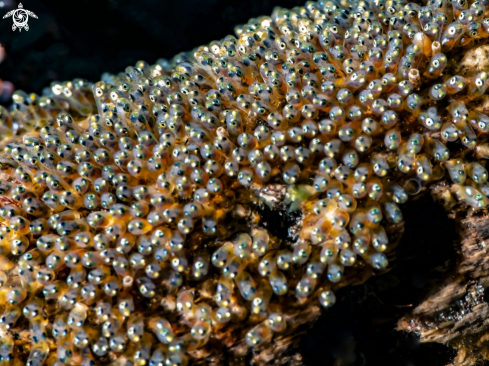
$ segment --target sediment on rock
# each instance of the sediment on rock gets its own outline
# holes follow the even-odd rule
[[[485,211],[475,211],[466,205],[455,202],[449,192],[449,185],[443,182],[432,186],[430,190],[435,199],[447,209],[448,215],[455,221],[458,238],[455,238],[454,245],[456,250],[455,265],[446,272],[445,279],[432,289],[432,293],[409,314],[401,319],[398,324],[398,330],[412,332],[418,335],[423,342],[435,342],[449,345],[455,348],[458,352],[453,361],[454,365],[461,366],[470,365],[489,360],[489,307],[486,294],[489,284],[489,214]]]

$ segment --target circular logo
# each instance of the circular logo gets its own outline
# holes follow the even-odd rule
[[[13,22],[12,30],[14,31],[17,29],[21,30],[24,29],[27,31],[29,30],[28,21],[29,16],[36,18],[38,17],[32,12],[23,8],[23,4],[19,3],[18,8],[9,12],[3,17],[4,19],[8,17],[12,16]]]

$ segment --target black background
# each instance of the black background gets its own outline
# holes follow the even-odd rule
[[[200,1],[190,0],[170,1],[136,0],[24,0],[24,8],[34,12],[39,19],[29,19],[29,31],[12,31],[12,18],[0,19],[0,41],[7,50],[8,57],[0,66],[0,79],[13,81],[16,88],[38,93],[52,81],[70,80],[77,77],[97,82],[103,72],[118,73],[139,60],[144,60],[152,64],[159,58],[170,58],[177,53],[185,51],[232,33],[235,25],[245,23],[249,18],[265,14],[270,14],[275,6],[293,7],[302,4],[297,0],[204,0]],[[17,8],[18,1],[10,0],[1,0],[7,5],[0,9],[1,16],[11,9]]]
[[[16,88],[38,93],[52,81],[62,81],[80,77],[96,82],[103,72],[119,72],[141,59],[153,64],[159,57],[169,58],[175,54],[223,37],[232,32],[235,25],[246,22],[250,17],[271,13],[274,6],[292,7],[303,3],[297,0],[204,0],[157,1],[145,0],[84,0],[54,1],[24,0],[23,6],[38,15],[38,19],[29,19],[30,31],[12,32],[12,19],[0,20],[0,43],[6,48],[7,56],[0,66],[0,79],[12,81]],[[316,325],[301,339],[300,350],[306,365],[358,366],[362,365],[439,366],[448,364],[453,358],[453,351],[439,344],[420,344],[415,335],[395,331],[397,320],[424,298],[435,281],[441,277],[440,268],[450,264],[449,259],[454,257],[453,242],[455,235],[453,223],[446,218],[446,213],[427,196],[420,200],[404,205],[403,211],[406,222],[406,232],[397,250],[397,258],[388,274],[370,279],[364,285],[342,289],[337,294],[337,303],[332,309],[325,311]],[[5,6],[0,9],[0,16],[18,6],[13,0],[3,0]]]

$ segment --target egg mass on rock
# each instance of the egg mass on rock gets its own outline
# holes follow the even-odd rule
[[[466,70],[456,75],[451,60],[489,36],[489,1],[431,0],[422,4],[394,0],[346,1],[316,1],[289,10],[276,8],[272,15],[253,19],[236,29],[234,35],[151,65],[141,61],[118,75],[104,75],[95,85],[81,79],[54,84],[41,96],[15,91],[11,109],[0,107],[1,163],[0,188],[1,300],[3,312],[1,317],[0,364],[54,365],[185,365],[191,360],[212,358],[217,349],[238,343],[257,348],[286,333],[294,310],[317,304],[327,308],[336,303],[333,290],[343,285],[349,267],[382,270],[388,266],[389,237],[385,227],[403,224],[400,206],[431,183],[450,176],[453,196],[478,210],[487,206],[489,190],[484,159],[489,156],[489,118],[480,107],[489,84],[489,70]],[[274,208],[273,195],[264,194],[273,188],[281,192],[283,212],[300,211],[295,238],[282,239],[273,234],[253,210],[260,204]],[[11,329],[22,321],[29,325],[31,342],[28,357],[16,347]],[[233,323],[239,331],[225,335]]]

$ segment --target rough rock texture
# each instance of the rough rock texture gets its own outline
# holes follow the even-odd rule
[[[444,281],[438,286],[434,286],[431,295],[419,305],[413,309],[412,313],[402,318],[398,324],[398,330],[413,332],[418,334],[422,342],[436,342],[449,345],[457,349],[458,353],[453,361],[453,365],[471,365],[478,362],[489,359],[489,305],[485,298],[485,293],[489,285],[489,223],[487,211],[474,211],[465,205],[456,204],[450,196],[447,185],[443,182],[431,187],[431,192],[437,200],[441,202],[448,211],[448,216],[454,219],[459,237],[454,243],[456,250],[456,263],[452,269],[447,271]]]

